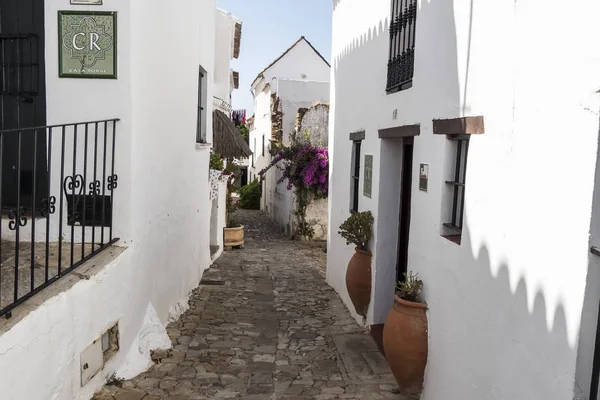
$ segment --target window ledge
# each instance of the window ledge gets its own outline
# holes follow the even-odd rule
[[[413,84],[412,78],[411,80],[396,85],[388,88],[386,88],[386,94],[390,95],[396,93],[412,88]]]
[[[462,229],[450,223],[444,223],[443,225],[447,232],[449,231],[452,233],[442,234],[441,236],[446,239],[460,246],[461,245],[462,233]]]
[[[196,149],[201,149],[212,148],[212,144],[210,143],[196,143],[195,146]]]
[[[461,244],[462,235],[460,234],[450,234],[448,235],[441,235],[443,238],[460,246]]]

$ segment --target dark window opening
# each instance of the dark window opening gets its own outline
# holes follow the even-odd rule
[[[67,222],[69,226],[83,226],[108,227],[112,227],[112,205],[111,196],[91,195],[66,195],[68,209]]]
[[[412,82],[414,71],[415,41],[417,10],[417,0],[392,0],[390,32],[390,43],[386,92],[391,93],[410,88],[412,86]]]
[[[352,176],[351,174],[352,182],[352,189],[351,212],[358,212],[359,206],[359,192],[360,172],[361,150],[361,141],[353,141],[353,157]]]
[[[265,156],[265,137],[263,134],[262,139],[262,156]]]
[[[459,244],[462,231],[464,215],[464,208],[465,186],[467,161],[469,142],[469,138],[462,138],[458,139],[452,139],[455,144],[456,154],[454,179],[446,182],[447,185],[452,185],[452,197],[451,222],[442,224],[453,232],[449,235],[444,235],[449,239]]]
[[[104,362],[108,362],[119,350],[119,329],[118,324],[111,328],[101,336],[101,342]]]

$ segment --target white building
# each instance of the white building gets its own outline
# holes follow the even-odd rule
[[[213,120],[215,120],[214,113],[222,112],[219,122],[213,123],[213,151],[221,155],[228,154],[231,149],[230,144],[240,142],[233,139],[231,135],[239,135],[238,131],[230,120],[232,112],[231,98],[233,90],[239,88],[239,73],[233,70],[231,66],[233,59],[238,59],[240,55],[242,34],[242,22],[230,13],[217,7],[215,25],[215,46],[214,69]],[[212,258],[215,259],[223,248],[223,228],[225,224],[225,214],[226,184],[221,175],[221,171],[215,171],[211,170],[212,194],[210,241]],[[248,166],[248,158],[243,158],[237,161],[240,167],[247,170]]]
[[[259,172],[270,164],[272,158],[269,151],[271,141],[277,141],[288,145],[295,126],[298,109],[311,107],[316,103],[329,103],[329,91],[330,65],[305,38],[302,37],[261,72],[253,82],[251,89],[254,99],[254,115],[253,128],[250,133],[250,147],[253,152],[250,169],[250,180],[259,179]],[[265,174],[262,186],[261,209],[268,212],[271,218],[285,229],[287,233],[292,233],[294,220],[293,209],[294,197],[292,191],[286,190],[286,183],[277,184],[277,180],[281,177],[281,172],[274,167]]]
[[[220,110],[230,117],[232,116],[232,91],[239,88],[239,72],[234,71],[231,65],[233,59],[238,59],[240,55],[242,32],[242,22],[230,13],[221,9],[217,9],[216,30],[215,78],[215,90],[213,100],[215,109]],[[247,176],[249,164],[249,159],[245,157],[235,160],[242,170],[242,175]]]
[[[231,101],[231,95],[234,89],[239,88],[239,73],[235,71],[231,68],[231,60],[239,58],[242,32],[242,24],[240,20],[225,10],[217,9],[216,16],[216,40],[215,55],[214,78],[214,95],[213,99],[215,108],[220,110],[229,115],[230,115],[232,110]]]
[[[582,0],[567,15],[563,4],[548,1],[510,2],[386,0],[334,0],[330,143],[330,227],[327,279],[354,312],[345,287],[345,269],[354,251],[336,232],[353,208],[374,213],[374,236],[371,243],[373,280],[371,303],[365,324],[382,325],[393,302],[394,282],[402,270],[416,271],[424,282],[424,299],[429,305],[429,356],[422,399],[596,399],[599,359],[594,357],[600,288],[600,260],[588,250],[600,244],[598,179],[598,130],[600,49],[594,41],[600,34],[595,18],[600,11],[598,1]],[[365,186],[365,156],[372,156],[372,177]]]
[[[8,214],[2,214],[0,288],[0,398],[8,400],[89,399],[114,372],[120,378],[132,378],[151,366],[150,350],[171,346],[164,326],[186,310],[189,292],[197,287],[204,270],[209,267],[210,188],[208,168],[212,128],[215,69],[216,0],[184,0],[173,3],[143,0],[104,0],[101,6],[76,6],[63,1],[19,0],[19,18],[2,12],[2,45],[32,52],[9,61],[18,66],[20,81],[6,75],[11,89],[1,91],[3,115],[18,115],[18,119],[3,118],[1,134],[4,147],[0,207]],[[117,79],[75,79],[59,76],[59,56],[63,75],[108,74]],[[42,38],[46,46],[28,46]],[[58,14],[66,9],[80,14]]]

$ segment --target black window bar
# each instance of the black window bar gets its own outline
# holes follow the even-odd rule
[[[105,120],[58,125],[0,130],[0,207],[1,213],[0,235],[0,316],[11,317],[11,310],[38,293],[118,241],[113,235],[113,215],[114,193],[119,183],[115,168],[115,155],[118,119]]]
[[[351,212],[358,212],[359,206],[359,192],[360,172],[361,150],[361,141],[353,141],[354,149],[353,154],[354,158],[353,163],[353,169],[351,177],[352,179],[352,199]]]
[[[0,48],[2,52],[0,59],[0,70],[2,74],[0,81],[0,94],[16,95],[22,96],[26,102],[33,96],[37,96],[39,89],[39,70],[40,64],[37,58],[39,45],[39,37],[35,34],[10,34],[0,33]]]
[[[412,85],[412,81],[414,72],[416,21],[417,17],[417,0],[392,0],[392,4],[390,30],[390,43],[387,80],[386,92],[391,93],[410,88]]]
[[[450,139],[456,142],[456,163],[454,180],[446,181],[446,184],[451,185],[453,189],[452,218],[450,223],[444,223],[443,225],[452,230],[458,234],[462,233],[463,222],[465,186],[467,160],[469,144],[469,138],[461,138],[459,139]]]

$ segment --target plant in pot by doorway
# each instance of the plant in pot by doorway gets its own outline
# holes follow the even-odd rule
[[[393,307],[390,311],[385,322],[383,333],[383,344],[386,358],[401,391],[406,394],[417,394],[421,392],[423,385],[424,373],[427,362],[428,352],[428,340],[427,305],[421,301],[421,294],[423,283],[417,275],[412,273],[404,274],[405,279],[397,283],[395,299]]]
[[[339,234],[346,240],[347,244],[355,244],[355,253],[349,262],[346,274],[346,284],[349,295],[357,313],[366,318],[371,296],[371,267],[372,253],[368,251],[368,246],[372,236],[372,228],[374,219],[370,211],[353,213],[340,227]]]
[[[244,243],[244,227],[234,219],[233,215],[239,206],[239,200],[233,196],[236,187],[236,183],[239,175],[239,168],[232,160],[228,160],[227,165],[223,171],[223,175],[227,176],[226,213],[226,226],[224,229],[224,247],[243,247]]]

